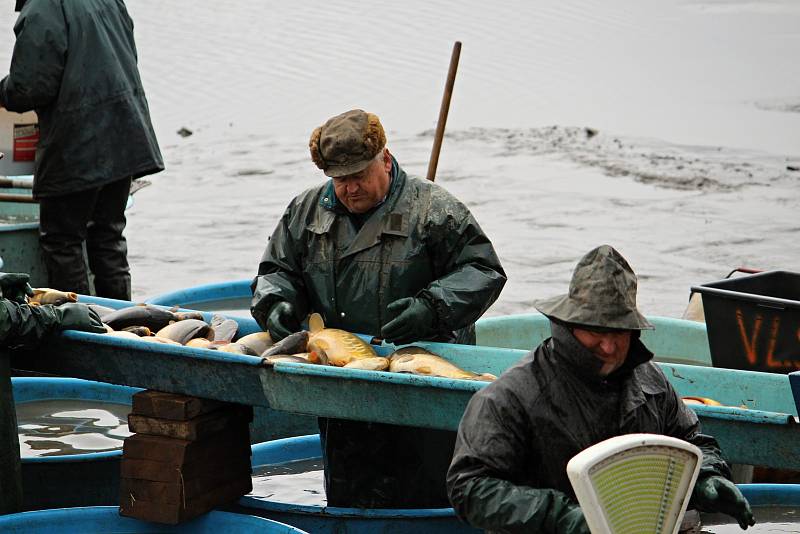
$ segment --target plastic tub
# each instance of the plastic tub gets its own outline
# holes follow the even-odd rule
[[[764,372],[787,373],[800,369],[800,273],[781,271],[770,271],[719,281],[692,287],[692,291],[701,293],[703,299],[711,356],[714,366]]]
[[[105,534],[111,532],[116,534],[139,533],[204,533],[214,534],[233,532],[249,533],[254,532],[269,534],[303,534],[302,530],[283,524],[262,518],[225,512],[213,511],[185,523],[173,526],[139,521],[134,519],[119,516],[117,506],[99,506],[28,512],[0,516],[0,531],[4,533],[47,534]]]
[[[363,534],[410,532],[421,532],[434,534],[457,533],[476,533],[481,531],[472,528],[457,519],[452,508],[432,509],[375,509],[343,508],[290,504],[245,496],[238,501],[234,510],[280,521],[314,533]],[[319,435],[312,435],[272,441],[254,445],[252,460],[254,468],[300,460],[317,459],[321,457]]]
[[[118,504],[120,464],[122,449],[111,451],[53,456],[22,458],[23,509],[30,510],[76,506]],[[12,382],[15,404],[36,401],[65,399],[98,401],[131,407],[131,396],[141,389],[97,382],[68,378],[13,377]]]

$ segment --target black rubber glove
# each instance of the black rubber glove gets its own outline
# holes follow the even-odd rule
[[[273,305],[267,316],[267,328],[273,341],[276,342],[284,338],[293,333],[298,332],[302,329],[299,321],[296,316],[295,309],[293,305],[285,301],[281,301]]]
[[[0,296],[19,304],[26,304],[26,296],[33,296],[33,291],[29,283],[29,275],[22,273],[0,273]]]
[[[735,518],[742,529],[746,530],[748,526],[753,526],[755,521],[752,511],[748,502],[734,483],[721,476],[711,475],[697,482],[693,491],[693,502],[701,511],[710,512],[720,512]]]
[[[387,306],[388,315],[394,318],[382,327],[381,336],[388,341],[397,344],[405,344],[430,337],[435,331],[436,314],[430,305],[423,299],[412,297],[397,299]]]
[[[556,532],[559,534],[591,534],[591,533],[580,506],[576,505],[571,505],[568,510],[559,517],[556,524]]]
[[[65,330],[71,329],[94,333],[105,333],[106,329],[97,313],[86,305],[78,303],[67,303],[54,308],[58,319],[58,330]]]

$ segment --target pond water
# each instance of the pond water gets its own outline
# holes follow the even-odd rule
[[[325,506],[327,502],[324,490],[323,466],[321,458],[301,460],[255,468],[252,476],[253,490],[247,497],[283,503],[316,506]]]
[[[130,435],[127,424],[127,416],[130,411],[129,405],[79,400],[60,399],[25,402],[16,404],[20,454],[21,458],[68,455],[117,450],[122,448],[123,440]]]
[[[747,534],[772,533],[800,533],[800,509],[796,506],[771,506],[769,507],[754,507],[753,511],[757,522],[754,526],[747,529]],[[719,514],[701,514],[703,526],[700,534],[738,534],[743,532],[737,523],[733,522],[730,517]]]
[[[467,203],[496,247],[510,280],[489,315],[531,312],[534,300],[565,292],[575,263],[582,254],[603,242],[616,246],[639,274],[639,305],[645,314],[681,316],[692,285],[718,280],[738,266],[800,271],[800,250],[793,245],[798,231],[800,160],[800,4],[793,0],[665,0],[661,2],[562,0],[513,1],[490,6],[477,0],[362,4],[352,0],[336,0],[319,5],[235,0],[226,3],[140,0],[127,5],[135,22],[140,68],[167,169],[136,195],[127,230],[135,299],[193,285],[254,276],[267,239],[293,196],[325,179],[310,161],[306,144],[311,130],[333,115],[358,106],[378,114],[387,130],[388,146],[409,174],[425,176],[452,44],[461,39],[463,48],[436,181]],[[0,20],[0,73],[8,69],[13,43],[11,6]],[[185,127],[194,133],[183,138],[175,132]]]

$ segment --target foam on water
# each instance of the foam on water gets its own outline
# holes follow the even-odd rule
[[[125,438],[131,435],[126,422],[130,406],[96,401],[58,399],[26,402],[17,404],[16,409],[19,433],[20,453],[22,458],[79,454],[121,449]]]

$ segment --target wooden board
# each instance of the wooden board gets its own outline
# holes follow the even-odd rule
[[[232,501],[252,491],[252,480],[247,477],[234,480],[219,486],[212,491],[192,498],[188,498],[179,503],[170,503],[137,499],[129,494],[122,496],[119,511],[120,515],[135,518],[141,520],[169,524],[176,524],[191,519],[209,511],[218,506]]]
[[[231,408],[221,409],[201,415],[187,421],[177,421],[129,413],[128,420],[129,431],[136,433],[161,436],[185,440],[194,441],[219,432],[240,432],[242,428],[248,428],[249,423],[252,419],[252,407],[236,405]]]
[[[178,466],[167,463],[150,460],[138,459],[127,459],[123,457],[120,467],[121,477],[128,478],[173,483],[185,482],[190,479],[208,477],[217,472],[239,472],[250,469],[250,455],[225,455],[212,462],[199,462]]]
[[[146,390],[132,395],[132,413],[147,416],[180,421],[186,421],[203,414],[208,413],[223,407],[230,406],[230,403],[190,396],[169,393],[152,390]]]
[[[210,435],[199,441],[192,441],[166,437],[143,434],[134,434],[126,438],[123,445],[123,458],[128,459],[137,459],[152,460],[173,465],[183,465],[198,462],[212,462],[216,459],[228,455],[251,455],[251,449],[248,429],[244,427],[238,431],[222,432]]]
[[[204,476],[188,479],[183,482],[163,482],[122,477],[120,481],[120,493],[121,499],[132,499],[138,501],[161,502],[169,504],[178,504],[188,500],[192,500],[219,487],[239,481],[252,480],[250,469],[238,471],[226,470],[208,474]]]

